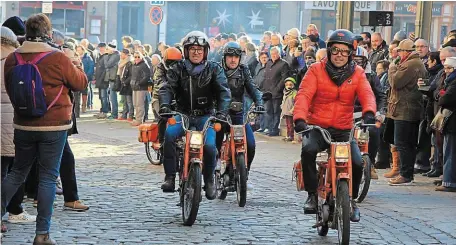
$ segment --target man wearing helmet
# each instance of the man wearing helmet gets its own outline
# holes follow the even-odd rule
[[[366,77],[369,82],[375,96],[377,109],[378,110],[376,114],[379,119],[379,121],[383,122],[384,115],[386,112],[386,94],[383,90],[380,81],[375,73],[371,70],[371,65],[368,61],[368,51],[361,47],[357,47],[357,49],[353,56],[353,59],[357,65],[363,68],[365,72]],[[368,147],[370,159],[372,164],[374,164],[381,138],[380,137],[380,131],[376,128],[370,127],[369,132],[370,138]],[[373,165],[371,168],[371,179],[378,179],[378,176]],[[355,112],[361,112],[362,108],[358,99],[355,105]]]
[[[230,90],[232,99],[229,113],[233,124],[242,125],[244,121],[244,114],[243,109],[245,90],[253,100],[256,106],[255,110],[259,112],[264,112],[265,110],[263,105],[262,94],[258,87],[254,83],[248,67],[240,63],[242,52],[241,46],[235,42],[228,42],[223,48],[222,66],[225,72]],[[249,170],[255,154],[255,141],[253,132],[250,124],[247,124],[245,128],[247,141],[247,169]],[[217,144],[219,150],[223,140],[223,132],[220,132],[217,136]]]
[[[199,31],[191,31],[184,39],[183,43],[185,59],[177,62],[168,69],[166,73],[166,79],[159,90],[160,116],[168,117],[171,110],[171,103],[175,98],[176,102],[176,110],[188,116],[190,120],[190,126],[194,126],[199,130],[201,130],[209,117],[215,113],[215,109],[217,109],[216,117],[225,119],[229,106],[231,100],[231,96],[226,77],[221,66],[213,62],[207,60],[209,49],[209,40],[205,34]],[[166,175],[162,188],[164,192],[172,192],[175,188],[176,162],[176,139],[184,135],[185,133],[180,122],[182,118],[178,117],[176,125],[168,126],[165,133],[164,150],[164,157],[163,162]],[[205,184],[206,197],[212,201],[216,196],[213,177],[215,168],[216,158],[216,134],[213,128],[208,128],[205,134],[204,157],[204,171],[203,175]]]
[[[294,114],[295,132],[301,132],[307,130],[307,124],[317,125],[329,131],[334,141],[340,141],[345,142],[349,140],[350,131],[353,126],[354,101],[357,95],[362,107],[364,123],[370,124],[375,122],[375,114],[376,110],[375,97],[362,68],[356,65],[352,58],[356,45],[353,34],[347,30],[336,30],[330,36],[327,44],[328,58],[322,61],[311,65],[304,77],[295,100]],[[315,213],[317,204],[317,190],[318,182],[316,170],[316,159],[317,153],[329,147],[318,130],[304,132],[301,153],[301,159],[305,188],[309,195],[304,206],[304,212],[308,214]],[[362,164],[358,149],[356,144],[352,144],[353,177],[352,186],[352,196],[357,197],[362,175]],[[352,201],[352,211],[351,220],[355,222],[359,221],[360,215],[356,204]]]

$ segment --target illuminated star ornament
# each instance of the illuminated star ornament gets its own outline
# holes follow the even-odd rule
[[[223,13],[221,13],[217,10],[216,10],[218,14],[218,15],[219,16],[214,19],[218,19],[218,24],[216,25],[220,26],[220,24],[223,24],[224,28],[226,23],[226,22],[231,23],[228,19],[229,15],[230,16],[232,15],[226,14],[226,8]]]
[[[264,25],[263,21],[259,20],[262,19],[259,15],[261,11],[260,9],[257,13],[256,12],[255,14],[253,10],[251,10],[252,14],[252,15],[247,17],[252,20],[249,23],[249,24],[251,27],[251,29],[253,29],[257,26],[262,26]]]

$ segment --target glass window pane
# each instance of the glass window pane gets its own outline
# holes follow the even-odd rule
[[[64,26],[65,23],[64,18],[64,9],[53,9],[53,13],[49,15],[51,20],[52,26],[54,29],[58,30],[63,33],[65,33]]]
[[[138,32],[138,19],[140,15],[140,11],[139,7],[130,7],[131,11],[130,12],[130,29],[129,34],[133,36],[134,37],[136,37]]]
[[[125,35],[130,32],[130,28],[129,27],[130,25],[129,21],[130,15],[130,9],[127,7],[123,7],[121,10],[120,15],[121,13],[120,19],[123,20],[121,26],[121,31],[122,35]]]
[[[84,11],[80,10],[66,10],[66,24],[65,26],[66,30],[66,34],[67,36],[76,37],[82,37],[84,33],[81,33],[81,29],[84,29]]]
[[[31,16],[31,15],[36,14],[41,12],[41,8],[22,7],[20,10],[20,14],[19,15],[21,19],[25,20]]]

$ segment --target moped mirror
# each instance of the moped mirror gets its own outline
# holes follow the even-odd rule
[[[267,101],[272,99],[272,93],[270,92],[264,92],[262,96],[263,101]]]

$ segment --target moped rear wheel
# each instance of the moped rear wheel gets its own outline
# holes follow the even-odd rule
[[[146,155],[150,163],[154,165],[161,165],[160,156],[160,150],[156,151],[157,150],[153,149],[152,148],[151,142],[144,143],[145,145],[145,147]]]
[[[339,244],[346,245],[344,244],[349,244],[350,238],[350,205],[349,186],[348,181],[344,179],[340,179],[338,183],[337,189],[336,206],[337,223],[338,231]]]
[[[362,157],[364,169],[363,170],[363,174],[359,189],[358,196],[355,201],[359,203],[360,203],[364,200],[367,195],[370,186],[371,178],[371,167],[372,167],[369,155],[366,154]]]
[[[241,207],[244,207],[246,203],[247,191],[247,170],[245,162],[245,157],[243,153],[238,153],[236,157],[237,157],[236,162],[237,160],[236,169],[236,178],[235,176],[236,182],[236,188],[238,205]]]
[[[199,164],[191,164],[189,171],[188,178],[183,184],[181,192],[182,208],[182,213],[183,221],[184,225],[188,226],[192,226],[196,219],[198,211],[201,198],[202,182],[202,178],[201,169]]]

